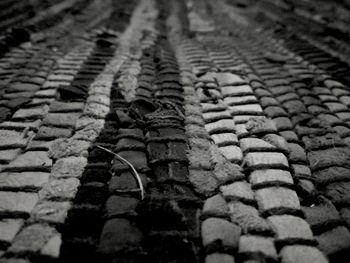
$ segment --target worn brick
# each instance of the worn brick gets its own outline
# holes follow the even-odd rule
[[[275,230],[278,239],[290,239],[297,238],[309,240],[314,238],[311,230],[309,226],[306,222],[306,221],[298,217],[293,216],[289,215],[278,215],[276,216],[271,216],[267,219],[272,225]]]
[[[287,246],[283,247],[280,253],[282,259],[281,263],[308,263],[312,262],[323,263],[327,263],[328,261],[321,251],[314,247],[302,245],[294,245],[290,246]]]
[[[78,119],[80,115],[80,113],[51,113],[47,114],[43,121],[43,125],[53,126],[57,127],[74,128]]]
[[[109,111],[109,107],[98,103],[92,102],[91,102],[85,106],[83,113],[84,115],[100,119],[104,119],[106,115],[107,115]]]
[[[10,162],[14,159],[20,154],[21,150],[19,149],[9,149],[7,150],[0,150],[0,163],[8,163]]]
[[[73,132],[71,129],[54,127],[42,126],[41,126],[38,131],[38,132],[35,137],[36,140],[51,140],[59,138],[69,138],[72,136]]]
[[[84,104],[83,102],[69,102],[53,101],[50,105],[50,112],[79,112],[83,110]]]
[[[309,159],[310,163],[311,169],[316,170],[329,167],[330,166],[347,166],[350,162],[350,149],[346,148],[342,148],[338,147],[340,148],[332,148],[324,150],[313,151],[308,153],[307,155]]]
[[[239,248],[238,253],[243,254],[261,254],[268,258],[277,260],[277,253],[274,244],[273,240],[274,239],[261,236],[247,235],[242,235],[239,241]]]
[[[211,171],[199,170],[190,169],[189,172],[189,179],[192,184],[197,192],[206,196],[210,196],[211,195],[215,192],[219,185],[219,184],[218,180],[214,177]]]
[[[0,148],[22,148],[26,146],[28,142],[29,138],[25,138],[23,134],[19,132],[11,130],[0,130]]]
[[[204,204],[202,211],[202,214],[210,216],[223,216],[227,215],[228,211],[228,207],[226,202],[223,197],[219,194],[207,199]]]
[[[203,117],[206,123],[214,122],[221,119],[231,119],[231,113],[225,110],[224,111],[220,111],[210,112],[203,113]]]
[[[205,127],[209,134],[219,133],[226,132],[235,132],[235,124],[233,120],[229,120],[223,119],[225,120],[221,120],[208,124],[206,124]]]
[[[236,225],[231,223],[226,220],[217,218],[210,218],[203,221],[201,228],[202,241],[204,246],[208,246],[219,241],[222,246],[232,248],[237,248],[239,240],[241,233],[241,228]]]
[[[36,253],[40,251],[47,243],[52,237],[58,234],[55,228],[47,225],[39,224],[34,224],[25,227],[15,238],[12,244],[9,248],[8,251],[12,253],[23,253],[27,252]]]
[[[280,153],[268,152],[270,153],[257,152],[253,152],[255,153],[248,153],[245,158],[246,163],[248,167],[259,167],[266,166],[266,168],[275,166],[279,166],[288,168],[288,161],[284,154]]]
[[[79,157],[71,156],[69,157],[63,158],[56,161],[52,168],[51,173],[52,176],[56,178],[64,178],[75,177],[77,178],[81,176],[87,163],[87,159],[84,157]]]
[[[316,237],[317,242],[318,240],[320,250],[324,252],[326,255],[330,256],[336,253],[337,253],[350,250],[350,235],[349,231],[346,227],[342,226],[339,226]]]
[[[13,240],[15,236],[18,232],[24,223],[22,219],[3,219],[1,220],[0,221],[0,241],[9,243]]]
[[[290,172],[282,170],[274,169],[264,169],[262,170],[256,170],[251,173],[249,177],[250,182],[254,185],[264,184],[265,183],[280,182],[293,184],[293,179],[290,173]]]
[[[274,118],[273,120],[275,123],[276,127],[278,131],[288,130],[292,130],[293,129],[293,125],[289,119],[290,118],[284,117],[277,117],[279,118]]]
[[[49,152],[49,156],[54,159],[57,159],[70,156],[85,156],[85,158],[88,154],[87,151],[90,145],[90,143],[85,141],[72,139],[60,138],[61,139],[56,139],[51,145]]]
[[[270,151],[274,149],[276,149],[276,147],[265,141],[261,139],[255,138],[244,138],[240,140],[240,146],[243,152],[252,151]]]
[[[283,208],[292,209],[296,210],[300,208],[299,200],[296,192],[287,188],[279,187],[271,187],[267,188],[256,190],[256,198],[258,203],[259,209],[263,211],[267,211],[273,209],[277,210]]]
[[[17,212],[30,213],[34,206],[38,200],[38,195],[35,193],[13,192],[9,192],[3,191],[1,192],[0,193],[0,210],[2,211],[13,212]]]
[[[288,145],[289,151],[289,159],[291,162],[295,162],[300,163],[300,162],[307,163],[307,159],[306,154],[304,148],[297,144],[293,143],[289,143]]]
[[[260,216],[258,210],[254,207],[241,202],[233,201],[228,204],[229,208],[229,214],[232,222],[240,226],[244,233],[261,233],[265,234],[273,232],[270,226],[265,219]]]
[[[78,190],[79,182],[79,180],[75,178],[69,178],[67,179],[57,179],[50,181],[46,184],[42,188],[39,193],[40,198],[47,199],[63,199],[65,200],[74,198]]]
[[[50,108],[46,105],[43,105],[45,106],[33,108],[21,109],[15,112],[13,116],[13,120],[35,119],[39,118],[43,118],[47,113],[49,109]]]
[[[8,165],[7,169],[15,171],[34,170],[47,171],[50,169],[52,165],[52,161],[48,156],[47,152],[43,151],[28,151],[19,156]]]
[[[103,254],[110,254],[120,252],[124,250],[129,250],[129,251],[138,247],[140,242],[142,238],[142,234],[137,227],[132,224],[131,222],[126,219],[120,218],[115,218],[107,221],[103,228],[100,240],[98,247],[99,252]]]
[[[210,254],[205,257],[205,263],[235,263],[234,257],[228,254],[216,253],[212,253],[214,254]]]
[[[236,135],[233,133],[221,133],[219,134],[215,134],[211,135],[211,138],[215,141],[213,142],[219,146],[221,146],[234,145],[238,143],[238,139]]]
[[[16,188],[35,189],[40,187],[45,183],[48,181],[49,177],[50,174],[45,172],[18,172],[20,173],[12,172],[2,172],[4,173],[0,173],[0,185],[1,187],[10,188]]]
[[[45,221],[51,223],[59,224],[63,224],[65,222],[68,212],[71,207],[71,203],[67,201],[54,201],[40,200],[35,206],[31,213],[31,216],[30,220],[31,222],[42,221],[40,222]]]
[[[276,130],[277,132],[276,127],[273,121],[264,117],[260,118],[253,118],[249,120],[246,124],[246,128],[251,134],[268,133],[274,133]]]
[[[253,94],[253,92],[252,88],[248,85],[241,85],[239,86],[230,86],[222,87],[221,89],[223,96],[227,97],[230,96],[236,96],[249,95]]]
[[[240,182],[234,182],[230,184],[221,186],[220,189],[224,198],[229,199],[234,199],[243,200],[251,202],[255,201],[254,200],[254,193],[251,189],[251,187],[249,183],[242,181],[238,181]]]
[[[241,161],[243,157],[241,149],[237,146],[236,146],[228,145],[230,146],[225,146],[219,147],[220,152],[230,161],[233,162],[239,162]]]

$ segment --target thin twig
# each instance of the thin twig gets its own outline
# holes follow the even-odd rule
[[[133,174],[135,177],[138,183],[141,193],[141,199],[143,200],[145,196],[144,188],[142,182],[140,175],[138,173],[134,167],[130,162],[119,155],[108,149],[98,145],[95,146],[105,151],[114,155],[121,161],[129,166],[133,172]]]

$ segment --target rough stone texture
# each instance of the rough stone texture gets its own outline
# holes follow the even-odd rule
[[[47,243],[53,236],[57,235],[57,231],[52,227],[47,225],[39,224],[34,224],[26,227],[17,235],[9,249],[9,252],[16,253],[21,253],[30,252],[35,253],[40,251]]]
[[[287,171],[275,169],[265,169],[263,170],[257,170],[250,173],[249,178],[250,182],[254,185],[262,184],[267,183],[271,183],[280,182],[293,184],[293,179],[291,174]]]
[[[224,216],[228,214],[228,206],[226,202],[222,196],[218,194],[208,199],[207,199],[204,204],[202,211],[202,214],[212,216]]]
[[[3,219],[1,220],[0,221],[0,241],[3,242],[11,242],[14,238],[18,231],[19,231],[23,224],[23,220],[21,219]]]
[[[42,118],[48,112],[49,108],[47,105],[43,105],[45,106],[33,108],[23,109],[18,110],[13,116],[13,119],[16,120],[31,119]]]
[[[256,191],[256,199],[258,203],[259,209],[263,210],[261,211],[266,211],[272,209],[285,208],[296,209],[300,209],[300,206],[298,197],[295,191],[291,190],[287,188],[279,187],[270,187],[268,188],[260,189]]]
[[[14,148],[21,147],[21,148],[26,146],[29,138],[25,138],[23,134],[19,132],[11,130],[0,130],[0,148],[5,148],[3,147],[10,148]]]
[[[31,213],[31,217],[30,220],[35,222],[36,221],[44,221],[52,223],[60,224],[64,223],[67,216],[68,211],[71,207],[71,206],[70,202],[63,201],[57,202],[59,201],[48,201],[42,200],[44,201],[39,201],[35,206]]]
[[[100,240],[99,247],[99,251],[104,254],[110,254],[119,252],[125,249],[131,250],[139,245],[139,242],[141,242],[142,236],[141,232],[129,221],[127,219],[119,218],[114,218],[116,219],[111,219],[107,221],[103,228]]]
[[[326,257],[317,248],[309,246],[299,245],[294,245],[292,246],[287,246],[283,247],[280,253],[282,258],[282,263],[308,263],[312,262],[323,263],[327,263],[328,261]]]
[[[258,210],[252,206],[244,204],[240,202],[233,201],[229,203],[229,212],[232,222],[238,224],[242,229],[243,233],[271,233],[272,229],[266,221],[266,220],[260,217]]]
[[[87,163],[87,159],[84,157],[79,157],[71,156],[65,158],[59,159],[56,161],[52,168],[51,173],[52,176],[58,178],[64,178],[75,177],[77,178],[81,176]]]
[[[45,172],[18,172],[20,173],[12,172],[2,172],[4,173],[0,173],[0,187],[21,188],[29,189],[33,189],[41,187],[42,185],[48,181],[49,177],[50,174]]]
[[[207,246],[214,243],[219,242],[225,247],[233,248],[237,248],[241,232],[241,230],[238,226],[227,221],[223,219],[215,218],[210,218],[203,221],[201,229],[203,246]]]
[[[19,212],[30,213],[34,206],[38,200],[38,195],[35,193],[13,192],[9,192],[4,191],[0,192],[0,211],[15,212]]]
[[[248,201],[253,202],[254,200],[254,193],[251,189],[250,185],[247,182],[241,181],[237,182],[236,182],[226,185],[220,187],[220,190],[225,199],[235,199]]]
[[[249,235],[242,235],[239,241],[239,251],[237,252],[247,254],[261,253],[265,256],[272,259],[277,259],[277,253],[272,238],[268,238],[259,236]]]
[[[48,126],[63,127],[67,127],[74,128],[78,119],[80,115],[79,113],[50,113],[48,114],[47,114],[43,121],[43,124]]]
[[[230,255],[226,254],[218,253],[212,253],[214,254],[207,255],[205,258],[205,263],[235,263],[234,257]]]
[[[341,226],[333,229],[324,233],[319,236],[316,237],[317,242],[318,240],[320,250],[324,252],[327,255],[332,255],[339,252],[344,251],[348,251],[350,247],[350,234],[348,229],[343,226]]]
[[[21,170],[35,170],[46,171],[50,169],[52,165],[52,160],[48,157],[48,153],[44,151],[28,151],[19,156],[8,165],[7,169],[12,170],[20,171]]]
[[[75,178],[69,178],[67,179],[61,179],[49,181],[47,184],[43,185],[43,188],[39,193],[40,198],[47,199],[63,199],[65,200],[74,198],[77,192],[77,189],[79,185],[79,180]]]
[[[278,166],[285,167],[289,167],[288,165],[288,161],[284,154],[280,153],[273,153],[275,152],[269,153],[255,152],[253,153],[248,153],[245,158],[246,163],[248,167],[254,167],[258,166],[267,168],[270,167]]]
[[[87,156],[87,150],[91,144],[88,142],[80,140],[66,139],[56,139],[51,145],[49,152],[49,156],[54,159],[57,159],[70,156]]]
[[[80,102],[68,102],[70,103],[58,101],[53,101],[50,105],[50,112],[67,112],[82,111],[84,106],[84,103]]]
[[[291,239],[295,238],[306,239],[313,239],[313,235],[311,230],[309,226],[306,221],[298,217],[293,216],[289,215],[279,215],[275,216],[271,216],[267,219],[272,225],[276,232],[278,240],[279,239]]]
[[[190,169],[189,174],[189,179],[195,188],[197,192],[206,196],[210,196],[211,195],[215,192],[219,185],[218,181],[213,176],[212,172],[208,171],[200,170],[196,170]]]
[[[36,136],[35,137],[36,140],[51,140],[59,138],[68,138],[72,136],[72,130],[70,129],[65,128],[51,127],[43,126],[41,127],[40,127]]]

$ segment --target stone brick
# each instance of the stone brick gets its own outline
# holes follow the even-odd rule
[[[235,124],[233,120],[229,120],[225,119],[224,120],[220,120],[209,124],[206,124],[205,127],[209,134],[219,133],[228,132],[235,132]]]
[[[260,216],[258,210],[252,206],[239,202],[233,201],[229,203],[229,214],[232,222],[240,226],[244,233],[252,233],[269,234],[273,232],[271,228],[265,219]]]
[[[211,135],[211,138],[215,141],[213,142],[219,146],[221,146],[234,145],[238,143],[238,139],[236,135],[233,133],[221,133],[219,134],[215,134]]]
[[[317,248],[309,246],[299,245],[294,245],[292,246],[287,246],[283,247],[280,253],[282,259],[281,263],[308,263],[312,262],[323,263],[327,263],[328,261],[324,255]]]
[[[250,181],[253,185],[276,182],[280,182],[293,184],[293,179],[290,173],[290,172],[282,170],[274,169],[266,169],[262,170],[256,170],[251,173],[249,177]]]
[[[303,211],[307,221],[310,225],[314,232],[319,231],[323,228],[330,224],[334,224],[334,223],[339,221],[340,219],[339,213],[332,203],[328,200],[324,198],[320,197],[318,201],[314,206],[306,207],[302,207],[302,211]]]
[[[222,87],[221,89],[223,96],[227,97],[230,96],[236,96],[249,95],[253,94],[253,92],[252,88],[248,85],[241,85],[239,86],[232,86]]]
[[[37,120],[33,121],[27,121],[25,122],[21,121],[15,122],[17,121],[9,121],[0,123],[0,128],[5,129],[22,129],[37,130],[41,123],[41,120]]]
[[[258,167],[267,167],[265,168],[277,166],[280,167],[284,167],[288,168],[288,161],[284,154],[280,153],[268,152],[270,153],[257,152],[253,152],[255,153],[248,153],[245,158],[246,163],[248,167],[253,167],[251,168]]]
[[[249,120],[246,124],[246,128],[251,134],[268,133],[273,133],[278,130],[276,128],[276,127],[273,121],[264,117],[260,117],[262,118],[253,118]]]
[[[69,102],[53,101],[50,105],[50,112],[78,112],[83,110],[84,104],[83,102]]]
[[[79,157],[71,156],[66,158],[58,159],[56,162],[53,166],[51,171],[51,175],[56,178],[65,178],[74,177],[79,178],[82,174],[84,170],[87,163],[87,159],[84,157]]]
[[[11,130],[0,130],[0,148],[22,148],[26,146],[28,142],[29,138],[24,138],[23,134],[19,132]]]
[[[17,212],[30,213],[34,206],[38,200],[38,195],[35,193],[13,192],[9,192],[3,191],[1,192],[0,193],[0,207],[1,211],[13,212]]]
[[[257,138],[244,138],[240,140],[240,146],[243,152],[252,151],[270,151],[274,149],[276,149],[276,147],[265,141]]]
[[[109,217],[121,216],[126,215],[136,215],[136,208],[139,202],[139,200],[135,198],[131,197],[118,196],[112,195],[107,200],[105,209],[106,211],[106,215]]]
[[[12,244],[8,250],[11,253],[24,253],[28,252],[35,253],[39,252],[47,243],[52,237],[58,234],[55,228],[47,225],[38,224],[34,224],[25,227],[15,238]]]
[[[28,151],[21,155],[20,155],[8,165],[7,169],[16,171],[33,170],[47,171],[51,168],[52,164],[52,160],[48,157],[48,153],[44,151]]]
[[[91,102],[85,106],[83,113],[84,115],[100,119],[104,119],[106,115],[107,115],[109,111],[109,107],[104,105],[98,104],[100,103]]]
[[[263,236],[246,235],[242,235],[239,241],[239,248],[238,253],[243,254],[261,254],[271,259],[277,259],[277,252],[275,248],[274,243],[272,238],[262,237]]]
[[[190,169],[189,172],[189,180],[192,184],[197,192],[206,196],[208,196],[212,195],[216,191],[219,186],[218,180],[214,178],[212,173],[211,171],[199,170]]]
[[[17,157],[21,151],[20,149],[10,149],[8,150],[0,150],[0,163],[8,163]]]
[[[215,218],[210,218],[205,220],[204,220],[201,227],[201,231],[203,246],[207,246],[214,243],[218,243],[225,247],[228,247],[233,249],[238,247],[238,242],[241,234],[241,230],[238,226],[227,221],[223,219]]]
[[[224,98],[224,102],[228,105],[239,105],[253,103],[257,103],[257,98],[253,95],[249,95],[245,96],[229,97]]]
[[[213,216],[223,216],[227,215],[228,211],[228,207],[226,202],[220,194],[218,194],[208,199],[207,199],[204,204],[202,211],[203,216],[204,215]]]
[[[80,115],[80,113],[48,113],[44,119],[42,124],[45,125],[59,127],[70,128],[74,128],[78,119]]]
[[[67,179],[61,179],[53,180],[44,185],[42,189],[39,193],[40,198],[45,199],[63,199],[65,200],[74,198],[78,190],[79,182],[79,180],[75,178],[69,178]]]
[[[346,148],[330,148],[330,149],[314,151],[313,152],[309,152],[307,156],[308,156],[310,163],[311,169],[316,170],[329,167],[330,166],[347,166],[350,162],[350,149]]]
[[[221,186],[220,190],[225,199],[233,199],[244,200],[249,202],[253,202],[254,200],[254,193],[251,189],[251,187],[249,183],[242,181],[238,181],[240,182],[234,182],[230,184]]]
[[[131,223],[131,222],[126,219],[120,218],[115,218],[107,221],[103,228],[98,249],[100,253],[104,254],[109,255],[113,253],[121,252],[124,250],[131,250],[138,247],[142,239],[142,235],[138,228]]]
[[[237,75],[229,73],[216,73],[215,76],[215,78],[220,86],[224,86],[232,84],[239,84],[243,82],[246,82],[238,75]]]
[[[40,200],[35,206],[31,213],[31,216],[30,221],[34,222],[39,221],[45,221],[51,223],[58,224],[62,224],[65,222],[68,212],[71,207],[71,203],[66,201],[54,201]]]
[[[0,241],[9,243],[13,240],[15,236],[18,232],[24,223],[22,219],[3,219],[1,220],[0,221]]]
[[[319,249],[325,253],[326,255],[330,256],[337,253],[345,251],[349,251],[350,247],[350,235],[349,230],[345,227],[343,226],[339,226],[316,237],[316,241],[317,240],[319,245]]]
[[[266,134],[262,139],[267,142],[279,149],[285,153],[288,153],[289,151],[288,143],[287,142],[284,137],[274,134]]]
[[[220,111],[210,112],[203,113],[203,117],[206,123],[214,122],[219,120],[222,119],[231,119],[231,113],[225,110],[224,111]]]
[[[64,138],[60,139],[56,139],[51,145],[49,152],[49,156],[53,158],[53,159],[57,159],[70,156],[83,156],[87,157],[88,153],[87,151],[90,145],[90,143],[85,141],[79,140],[67,139]]]
[[[35,137],[36,140],[53,140],[59,138],[69,138],[71,137],[73,133],[71,129],[54,127],[42,126],[41,126],[38,131],[38,132]]]
[[[35,92],[34,96],[37,98],[55,98],[57,93],[55,88],[51,89],[40,90],[36,92]]]
[[[35,119],[39,118],[43,118],[47,113],[49,109],[50,108],[46,105],[43,105],[45,106],[33,108],[21,109],[15,112],[13,116],[13,120]]]
[[[35,189],[40,187],[45,183],[48,181],[49,177],[50,174],[45,172],[22,172],[18,173],[14,172],[2,172],[4,173],[0,173],[0,185],[1,187],[10,188],[18,188]]]
[[[244,114],[250,114],[254,115],[255,114],[259,114],[263,112],[263,111],[260,105],[258,104],[249,104],[245,105],[242,105],[230,106],[229,109],[231,113],[231,114],[235,115]]]
[[[218,253],[212,253],[214,254],[210,254],[205,257],[205,263],[235,263],[234,257],[230,255],[226,254]]]
[[[26,149],[27,150],[31,151],[34,150],[43,150],[48,151],[51,146],[53,141],[49,141],[37,140],[34,139],[30,141]]]
[[[267,219],[272,225],[276,232],[276,237],[281,240],[286,239],[290,239],[297,238],[309,240],[314,238],[311,230],[309,226],[306,222],[306,221],[298,217],[293,216],[289,215],[279,215],[277,216],[271,216]]]
[[[241,161],[243,157],[241,149],[237,146],[234,146],[231,145],[227,146],[219,147],[220,152],[230,161],[233,162],[239,162]]]
[[[260,189],[256,191],[256,197],[258,204],[260,210],[265,211],[272,209],[278,210],[279,209],[292,209],[296,210],[300,209],[300,205],[298,197],[295,191],[291,190],[287,188],[279,187],[270,187],[268,188]]]

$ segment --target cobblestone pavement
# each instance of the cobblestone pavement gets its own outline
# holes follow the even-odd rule
[[[275,0],[173,0],[169,1],[153,0],[78,0],[30,1],[9,0],[0,2],[0,185],[0,263],[61,262],[244,263],[272,262],[291,263],[350,263],[350,255],[350,1],[345,1]]]

